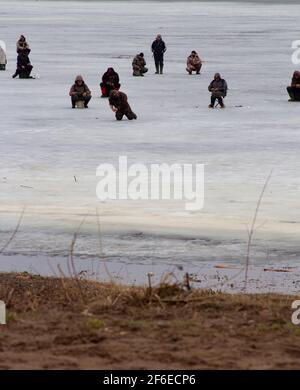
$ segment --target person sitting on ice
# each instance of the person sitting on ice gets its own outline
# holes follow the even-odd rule
[[[210,84],[208,88],[208,89],[211,93],[211,103],[208,108],[214,108],[215,104],[215,101],[218,100],[218,102],[221,108],[225,108],[225,106],[223,102],[223,98],[225,98],[227,94],[228,87],[226,82],[223,78],[222,80],[220,73],[215,73],[214,78]]]
[[[202,62],[196,51],[192,51],[190,55],[188,56],[187,61],[187,69],[186,67],[187,72],[191,75],[194,70],[196,72],[196,74],[200,74],[200,71],[202,66]]]
[[[7,60],[6,56],[5,43],[2,41],[0,41],[0,70],[5,70],[6,68]]]
[[[109,104],[112,110],[115,114],[117,120],[122,120],[124,115],[130,120],[137,119],[137,115],[133,112],[128,102],[127,95],[124,93],[118,90],[112,90],[110,93],[109,100]]]
[[[29,54],[28,51],[24,50],[19,53],[17,59],[17,68],[15,74],[11,77],[16,78],[18,75],[19,77],[20,78],[33,78],[30,75],[33,68],[33,66],[31,64],[28,54]]]
[[[112,67],[109,67],[102,77],[102,81],[100,85],[102,95],[101,97],[105,98],[110,96],[110,92],[113,90],[119,90],[120,86],[118,72],[117,74]]]
[[[144,58],[144,53],[139,53],[141,54],[137,54],[133,60],[132,64],[133,70],[133,76],[144,76],[144,73],[148,72],[148,68],[146,68],[146,62]]]
[[[300,73],[299,71],[295,71],[292,78],[291,85],[287,87],[287,91],[290,97],[289,101],[300,101]]]
[[[29,54],[30,52],[31,51],[24,35],[21,35],[18,41],[17,40],[16,49],[17,53],[19,54],[25,51]]]
[[[81,100],[84,104],[84,108],[88,108],[88,104],[91,99],[91,92],[87,85],[85,83],[82,76],[78,75],[75,80],[75,82],[72,86],[69,93],[70,98],[71,96],[72,108],[75,108],[77,103]]]

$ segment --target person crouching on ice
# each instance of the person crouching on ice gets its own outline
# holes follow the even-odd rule
[[[113,68],[108,68],[106,72],[104,73],[102,77],[102,81],[100,85],[102,95],[101,97],[105,98],[110,96],[110,92],[113,90],[119,90],[120,86],[119,80],[119,76],[117,72],[115,72]]]
[[[132,62],[133,72],[133,76],[144,76],[144,73],[148,72],[148,70],[146,67],[146,62],[144,58],[144,53],[139,53],[141,54],[136,55]]]
[[[289,101],[300,101],[300,73],[299,71],[295,71],[292,78],[291,85],[292,86],[287,87],[287,91],[290,97]]]
[[[197,73],[195,74],[200,74],[200,71],[202,66],[202,62],[198,55],[196,51],[192,51],[190,55],[188,56],[187,61],[187,69],[186,67],[187,72],[191,75],[194,70]]]
[[[17,59],[17,68],[15,74],[11,77],[16,78],[18,75],[19,77],[20,78],[33,78],[30,75],[33,68],[33,67],[30,62],[29,55],[28,57],[29,52],[25,50],[19,53]]]
[[[128,102],[126,94],[117,90],[112,90],[110,93],[109,100],[109,104],[112,110],[115,114],[117,120],[122,120],[124,115],[130,120],[137,119],[136,115],[132,110]]]
[[[91,92],[87,85],[85,83],[82,76],[78,75],[75,80],[75,82],[72,86],[69,93],[70,98],[71,96],[72,108],[75,108],[77,102],[79,101],[83,101],[84,103],[84,107],[88,109],[88,104],[91,99]]]
[[[220,77],[222,76],[218,73],[216,73],[214,77],[214,79],[210,84],[208,88],[208,89],[211,93],[211,103],[208,108],[214,108],[215,104],[215,101],[218,100],[218,102],[221,108],[225,108],[225,106],[223,102],[223,98],[225,98],[227,94],[227,90],[228,88],[227,84],[225,80]]]

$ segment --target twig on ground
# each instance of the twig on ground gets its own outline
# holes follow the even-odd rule
[[[86,217],[87,216],[85,216],[79,225],[77,231],[74,233],[70,248],[69,259],[70,264],[72,268],[73,274],[71,273],[70,275],[71,277],[75,282],[77,286],[81,296],[82,302],[85,302],[85,298],[83,293],[82,288],[76,268],[74,260],[74,248],[76,244],[78,234],[79,234],[81,228],[85,221]]]
[[[248,234],[248,238],[247,251],[246,258],[245,279],[245,284],[244,288],[246,292],[248,281],[248,275],[250,259],[250,253],[253,236],[256,230],[256,223],[260,207],[267,187],[272,175],[273,171],[272,169],[266,180],[263,187],[260,195],[258,199],[255,211],[252,222],[251,227]]]
[[[184,280],[184,286],[188,289],[186,290],[191,290],[190,281],[190,277],[189,273],[185,273]]]
[[[11,242],[12,242],[19,230],[21,223],[22,222],[26,207],[24,206],[21,213],[17,224],[15,228],[10,237],[4,245],[0,250],[0,254],[4,252]]]
[[[110,283],[114,283],[114,279],[109,270],[106,263],[105,259],[103,259],[104,254],[103,249],[102,235],[101,228],[100,217],[98,207],[96,207],[96,214],[97,224],[98,234],[99,252],[99,256],[103,262],[103,265],[106,272],[110,279]]]

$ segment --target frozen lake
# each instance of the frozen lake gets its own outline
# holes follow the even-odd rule
[[[262,266],[267,264],[300,265],[300,203],[299,104],[288,103],[285,89],[295,68],[291,61],[291,42],[300,38],[299,16],[300,4],[215,3],[101,2],[24,2],[0,1],[0,39],[5,41],[8,49],[8,66],[6,72],[0,72],[1,95],[0,148],[1,154],[0,177],[0,246],[4,245],[14,229],[24,205],[26,209],[19,231],[3,254],[36,255],[62,259],[68,254],[73,234],[84,219],[74,252],[84,259],[97,258],[98,254],[104,255],[108,264],[143,265],[147,267],[179,265],[186,269],[198,267],[204,262],[244,264],[247,243],[247,228],[251,223],[259,195],[269,172],[274,170],[260,210],[251,256],[252,263]],[[102,163],[116,163],[119,155],[127,155],[130,163],[205,163],[205,208],[198,212],[185,212],[183,204],[174,202],[123,201],[99,202],[95,196],[97,166]],[[117,123],[105,100],[99,98],[100,75],[111,65],[120,75],[122,87],[138,117],[138,121]],[[41,76],[36,80],[11,80],[16,60],[15,43],[21,33],[27,37],[32,50],[31,57],[35,73]],[[220,72],[230,85],[225,110],[208,111],[209,95],[207,87],[215,72]],[[82,74],[93,94],[89,110],[71,110],[68,92],[76,74]],[[161,32],[168,48],[164,76],[155,76],[150,50],[151,43],[157,32]],[[188,76],[185,71],[186,58],[192,49],[197,50],[204,62],[201,76]],[[143,50],[150,69],[145,78],[132,78],[131,62],[134,55]],[[99,215],[101,235],[100,240],[96,209]]]

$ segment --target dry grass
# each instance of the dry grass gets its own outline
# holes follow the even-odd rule
[[[83,368],[123,369],[137,368],[184,368],[299,368],[300,344],[300,328],[291,324],[291,303],[296,298],[282,295],[232,295],[201,290],[188,289],[184,284],[162,284],[157,287],[134,287],[122,286],[111,283],[100,283],[79,279],[80,287],[70,278],[44,278],[23,273],[21,274],[0,274],[0,298],[8,303],[8,325],[1,327],[0,342],[0,362],[4,362],[0,368]]]

